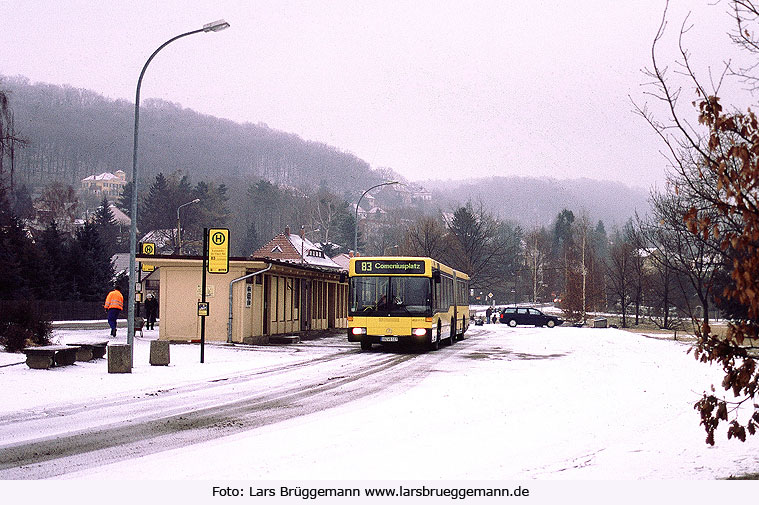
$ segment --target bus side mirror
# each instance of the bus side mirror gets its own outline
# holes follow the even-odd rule
[[[345,272],[341,272],[340,275],[339,279],[339,283],[345,283],[347,279],[347,275]]]
[[[441,274],[439,270],[434,270],[432,273],[432,278],[435,283],[440,283],[441,281]]]

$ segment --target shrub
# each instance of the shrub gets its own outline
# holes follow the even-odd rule
[[[29,346],[50,344],[50,338],[52,331],[51,323],[42,317],[40,313],[31,303],[26,302],[19,304],[14,308],[0,314],[0,343],[7,352],[19,352],[25,347]]]

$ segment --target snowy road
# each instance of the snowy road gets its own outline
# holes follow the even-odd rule
[[[43,409],[8,414],[0,417],[0,432],[5,440],[12,439],[16,443],[2,447],[0,479],[36,479],[47,478],[148,454],[207,441],[331,408],[372,395],[408,387],[423,379],[438,362],[446,358],[451,351],[425,354],[408,353],[360,352],[356,345],[348,344],[341,335],[305,346],[297,360],[278,365],[236,373],[173,387],[140,392],[128,391],[114,397],[65,404]]]
[[[32,370],[24,365],[0,367],[0,479],[203,479],[286,480],[297,476],[315,480],[346,479],[368,480],[661,479],[713,479],[759,471],[759,437],[751,437],[745,444],[718,434],[716,447],[707,446],[693,404],[713,384],[720,384],[720,370],[694,361],[686,344],[613,329],[509,327],[497,324],[470,328],[464,341],[428,353],[363,351],[340,336],[283,346],[208,346],[204,365],[198,362],[198,345],[172,346],[170,367],[150,367],[147,357],[147,339],[137,341],[133,374],[107,374],[105,359],[48,370]],[[81,336],[80,332],[58,333],[59,340]]]

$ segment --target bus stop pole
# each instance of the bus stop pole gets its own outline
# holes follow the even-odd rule
[[[204,228],[203,235],[203,249],[202,272],[201,301],[203,306],[206,307],[206,284],[208,253],[208,228]],[[201,315],[200,329],[201,333],[200,338],[200,363],[204,363],[205,324],[205,315]]]

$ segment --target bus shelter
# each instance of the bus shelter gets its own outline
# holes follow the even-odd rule
[[[224,274],[206,274],[206,300],[208,308],[205,324],[205,341],[253,344],[265,344],[274,335],[301,335],[313,332],[347,327],[347,283],[345,271],[269,259],[247,258],[230,258],[228,272]],[[201,299],[202,273],[202,258],[185,256],[141,256],[137,259],[155,266],[160,281],[159,296],[159,339],[177,342],[199,341],[201,333],[201,319],[198,315],[198,303]]]

